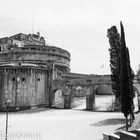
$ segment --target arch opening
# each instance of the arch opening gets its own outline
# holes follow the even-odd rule
[[[104,84],[102,85],[97,85],[97,87],[95,89],[95,109],[93,110],[98,111],[112,111],[114,110],[115,96],[112,91],[112,88],[110,84]]]
[[[73,86],[72,95],[72,104],[71,105],[72,109],[81,110],[86,109],[86,91],[85,87],[80,86],[82,85],[78,85],[74,87]]]
[[[138,89],[134,86],[135,96],[133,100],[134,106],[134,112],[136,112],[140,109],[138,109],[139,95],[140,97]]]
[[[54,90],[53,94],[52,107],[57,108],[64,108],[64,98],[62,89],[58,89]]]

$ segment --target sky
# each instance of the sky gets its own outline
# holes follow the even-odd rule
[[[0,38],[13,35],[21,32],[27,34],[40,32],[41,36],[45,37],[46,44],[51,45],[65,49],[71,53],[71,60],[70,64],[71,72],[77,73],[88,74],[110,74],[109,49],[110,47],[107,36],[107,29],[114,25],[117,26],[119,33],[120,31],[119,23],[122,21],[124,26],[127,47],[129,48],[131,65],[135,73],[139,68],[140,61],[139,57],[140,51],[140,12],[140,0],[0,0]]]

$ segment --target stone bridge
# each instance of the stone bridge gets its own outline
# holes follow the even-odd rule
[[[95,98],[96,90],[102,86],[104,85],[105,86],[109,87],[111,90],[111,80],[110,75],[106,75],[106,76],[87,76],[80,78],[75,78],[69,79],[71,78],[67,78],[60,80],[53,80],[52,90],[51,95],[52,95],[51,100],[53,102],[55,94],[56,91],[60,89],[62,90],[62,92],[64,99],[64,108],[67,109],[71,109],[71,103],[72,99],[75,95],[75,91],[79,89],[77,88],[82,88],[82,90],[84,94],[86,97],[86,109],[89,110],[94,110],[95,108]],[[138,76],[135,76],[134,85],[135,89],[135,93],[138,95],[138,109],[140,112],[140,85],[138,81],[139,81]]]

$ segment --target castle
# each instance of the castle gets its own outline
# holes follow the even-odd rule
[[[45,41],[43,37],[41,37],[39,33],[37,34],[30,34],[28,35],[21,33],[8,37],[2,38],[0,40],[0,110],[4,110],[6,105],[5,106],[6,99],[10,99],[11,103],[10,104],[10,108],[14,110],[15,109],[19,110],[19,109],[32,107],[33,106],[49,106],[49,92],[50,94],[52,80],[56,79],[60,79],[62,74],[70,72],[70,53],[63,49],[53,46],[45,45]]]

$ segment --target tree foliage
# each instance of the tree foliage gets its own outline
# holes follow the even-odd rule
[[[110,56],[110,62],[111,74],[112,86],[112,90],[113,92],[116,96],[118,99],[120,96],[120,81],[119,77],[120,73],[120,36],[117,30],[116,26],[112,26],[112,27],[108,29],[107,34],[108,39],[109,37],[110,49],[109,48]]]
[[[128,129],[128,115],[133,116],[132,118],[134,119],[134,115],[133,113],[134,107],[133,100],[135,93],[133,85],[134,75],[134,73],[130,65],[129,49],[126,46],[124,30],[122,23],[120,24],[121,28],[121,37],[119,34],[115,25],[108,29],[107,34],[107,35],[109,39],[110,47],[109,51],[110,53],[110,64],[111,72],[112,88],[113,92],[116,96],[116,100],[118,97],[120,104],[121,110],[124,115],[126,118],[126,129]]]
[[[128,130],[128,115],[133,116],[133,120],[134,118],[134,113],[133,115],[134,106],[133,102],[134,94],[133,79],[134,81],[134,73],[132,69],[131,68],[130,63],[129,50],[126,46],[125,37],[124,29],[122,23],[120,24],[121,28],[121,41],[120,58],[120,87],[121,103],[121,110],[124,115],[126,119],[126,130]]]
[[[124,30],[122,23],[121,24],[121,43],[120,58],[120,62],[121,66],[120,73],[120,85],[121,101],[121,110],[125,117],[129,117],[127,116],[132,113],[133,109],[133,105],[134,91],[133,84],[134,74],[131,68],[130,63],[129,51],[127,47],[126,46]]]

